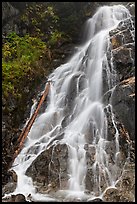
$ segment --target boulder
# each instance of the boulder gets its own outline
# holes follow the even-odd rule
[[[14,170],[10,170],[7,172],[8,178],[8,183],[7,181],[6,185],[3,186],[2,191],[2,195],[3,195],[14,192],[15,188],[16,190],[17,182],[17,176],[15,171]]]
[[[88,199],[87,202],[102,202],[104,201],[100,198],[97,198],[93,199]]]
[[[24,195],[22,194],[18,194],[16,195],[15,196],[15,202],[26,202],[26,199]]]
[[[115,188],[111,188],[107,189],[103,196],[103,201],[106,202],[134,202],[135,197],[136,196],[131,193],[132,192],[127,191],[123,191],[119,189]]]

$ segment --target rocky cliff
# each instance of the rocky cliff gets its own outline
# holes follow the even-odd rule
[[[111,188],[106,191],[103,196],[103,201],[118,202],[122,201],[127,202],[131,202],[134,200],[135,190],[135,178],[134,171],[135,157],[134,153],[135,127],[135,65],[134,61],[135,57],[135,52],[134,45],[135,47],[134,34],[134,15],[132,12],[133,16],[133,22],[125,21],[123,25],[119,25],[117,29],[110,32],[111,40],[112,52],[114,68],[117,73],[117,84],[112,94],[112,103],[114,116],[120,135],[120,147],[119,162],[117,167],[112,165],[112,174],[115,174],[117,171],[117,176],[122,178],[117,182],[117,189]],[[26,171],[26,175],[31,176],[39,192],[43,193],[47,191],[48,185],[51,184],[52,188],[51,194],[54,194],[59,188],[64,189],[68,188],[67,183],[68,178],[67,175],[67,165],[66,160],[68,152],[68,147],[64,144],[57,144],[55,147],[53,146],[43,152],[31,165]],[[86,189],[89,191],[95,190],[93,175],[93,172],[90,167],[94,163],[95,159],[95,147],[91,147],[88,143],[85,147],[86,151],[87,164],[88,168],[86,176]],[[107,152],[109,153],[110,157],[109,159],[112,160],[115,147],[114,142],[114,133],[115,131],[113,125],[112,118],[110,117],[111,113],[111,107],[107,112],[109,124],[108,125],[108,146],[106,145]],[[102,176],[102,181],[101,188],[105,191],[106,185]],[[109,93],[108,92],[104,98],[104,103],[107,103]],[[129,4],[128,7],[130,9],[133,5]]]
[[[128,19],[121,25],[120,25],[114,30],[110,32],[111,56],[112,61],[113,59],[114,69],[117,74],[116,81],[117,79],[117,84],[113,91],[112,90],[107,92],[108,88],[108,84],[105,84],[104,89],[105,94],[103,100],[106,105],[110,99],[110,94],[113,108],[114,117],[116,122],[119,134],[120,146],[119,162],[116,166],[112,165],[111,169],[113,174],[117,173],[120,178],[117,183],[116,188],[112,188],[106,189],[106,184],[102,175],[101,186],[102,190],[106,190],[103,195],[102,200],[108,202],[133,202],[135,193],[135,148],[134,144],[135,140],[135,61],[135,41],[134,37],[135,27],[134,28],[135,19],[134,4],[130,3],[132,4],[127,4],[127,8],[130,10],[132,17],[132,22],[129,22]],[[41,153],[26,171],[26,175],[30,176],[33,180],[35,186],[37,186],[37,192],[43,193],[50,193],[50,195],[54,195],[58,189],[67,189],[67,185],[68,175],[67,168],[68,146],[65,144],[58,144],[55,146],[51,146]],[[90,169],[91,165],[95,160],[95,147],[88,144],[85,145],[87,164],[86,185],[87,193],[95,189],[94,183],[93,174],[94,172]],[[112,111],[111,107],[107,107],[106,112],[108,119],[108,138],[109,142],[106,146],[106,150],[110,156],[109,160],[113,160],[114,156],[113,154],[115,146],[114,145],[114,130],[115,132],[114,126],[111,115]],[[10,189],[9,183],[4,187],[3,194],[7,192],[11,192],[14,190],[16,183],[16,178],[14,181],[13,177],[9,182],[13,184]],[[12,15],[17,15],[18,11],[11,8],[10,8]],[[87,140],[90,140],[89,136],[87,136]],[[57,137],[61,138],[62,134]],[[5,15],[4,13],[3,19],[5,19]],[[108,60],[110,57],[108,54]],[[73,95],[74,93],[70,94]]]
[[[87,18],[94,12],[98,5],[97,3],[93,4],[89,3],[80,2],[75,5],[75,3],[61,3],[59,4],[55,2],[52,3],[48,2],[43,3],[27,2],[2,2],[2,38],[3,46],[5,46],[5,50],[2,54],[6,56],[5,61],[5,66],[3,69],[3,85],[9,90],[6,97],[4,91],[2,95],[2,143],[3,153],[2,183],[5,184],[8,180],[8,173],[7,171],[11,162],[13,153],[16,148],[16,141],[26,120],[29,116],[29,112],[32,104],[32,98],[37,97],[37,92],[39,92],[43,86],[49,73],[55,68],[66,61],[73,53],[75,49],[75,46],[80,40],[79,30]],[[17,53],[17,49],[21,52],[21,48],[17,47],[18,41],[22,42],[22,38],[27,34],[31,37],[43,40],[48,48],[41,56],[41,54],[34,64],[30,61],[27,66],[32,63],[31,67],[28,72],[27,76],[24,79],[19,73],[19,82],[17,82],[15,72],[14,70],[13,77],[9,72],[8,83],[5,79],[5,74],[8,75],[4,71],[7,70],[8,62],[16,60],[12,68],[17,65],[16,59]],[[9,79],[15,81],[18,85],[13,93],[19,91],[20,97],[18,98],[12,93],[10,91],[12,81],[9,81]],[[15,43],[14,37],[10,38],[7,36],[11,34],[16,33],[16,37],[19,37]],[[51,27],[52,27],[53,36],[51,36]],[[26,70],[25,66],[21,65],[24,70]],[[58,42],[58,36],[61,36],[59,40]],[[26,39],[24,39],[24,43],[26,43]],[[30,56],[26,56],[28,60]],[[62,32],[64,32],[62,37],[61,35]],[[51,44],[46,44],[51,41]],[[20,57],[17,61],[20,62]],[[79,24],[79,18],[81,19]],[[60,31],[56,30],[60,28]]]

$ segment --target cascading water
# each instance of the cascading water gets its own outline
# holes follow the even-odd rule
[[[106,151],[106,143],[107,145],[109,135],[107,135],[108,123],[105,111],[103,111],[111,108],[113,125],[115,129],[115,157],[113,162],[116,164],[117,160],[116,155],[119,151],[119,145],[118,138],[119,134],[113,116],[113,112],[111,104],[104,105],[102,100],[103,96],[103,70],[105,70],[107,74],[106,81],[108,85],[108,90],[113,90],[116,84],[116,74],[112,62],[108,63],[107,53],[110,51],[110,41],[109,32],[117,27],[120,22],[122,22],[128,18],[131,19],[131,16],[128,10],[122,5],[116,5],[114,6],[104,6],[100,8],[92,18],[88,20],[87,39],[85,43],[81,46],[79,46],[77,51],[67,63],[60,66],[48,77],[51,83],[47,106],[44,113],[40,114],[36,119],[33,125],[26,141],[23,149],[14,162],[13,168],[16,172],[18,176],[18,180],[17,187],[14,193],[23,193],[25,196],[31,193],[32,197],[46,200],[46,194],[45,196],[36,192],[36,191],[31,178],[26,176],[25,173],[28,168],[35,159],[47,148],[58,143],[67,144],[68,148],[68,190],[68,195],[73,194],[73,197],[78,192],[79,195],[84,195],[86,188],[86,182],[85,182],[87,171],[86,148],[86,144],[95,148],[94,163],[90,167],[94,175],[94,182],[93,193],[99,197],[103,192],[102,186],[102,178],[106,184],[106,188],[110,186],[114,186],[118,176],[112,174],[108,159],[109,156]],[[61,134],[63,132],[63,137],[59,140],[57,136]]]

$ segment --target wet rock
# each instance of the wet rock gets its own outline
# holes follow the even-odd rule
[[[15,196],[15,202],[26,202],[26,199],[24,195],[22,194],[18,194],[16,195]]]
[[[114,188],[110,188],[106,190],[103,196],[103,200],[109,202],[119,202],[120,201],[120,197],[118,189]]]
[[[118,28],[112,31],[110,31],[110,39],[112,48],[112,52],[122,49],[122,48],[127,46],[134,45],[134,40],[132,32],[128,29],[125,30],[124,28],[122,31],[121,27],[119,30]]]
[[[96,196],[99,196],[98,191],[99,193],[99,186],[103,192],[107,186],[106,181],[103,170],[101,167],[102,166],[97,165],[96,167],[97,168],[93,170],[92,166],[88,166],[87,169],[87,171],[85,179],[86,189],[90,191],[96,192],[97,193]],[[99,183],[100,183],[100,186],[96,184]]]
[[[2,195],[5,196],[3,195],[8,194],[14,192],[14,191],[16,188],[16,184],[12,182],[10,182],[6,184],[2,189]]]
[[[86,191],[90,191],[89,192],[93,190],[94,178],[93,180],[94,175],[93,171],[91,167],[95,161],[95,158],[96,150],[94,145],[86,144],[85,144],[84,148],[86,151],[86,155],[87,167],[87,171],[85,179],[86,189]]]
[[[123,171],[120,177],[118,178],[121,178],[117,181],[116,186],[116,188],[113,188],[111,187],[105,190],[103,197],[103,201],[110,202],[134,202],[135,198],[135,165],[136,164],[127,162],[127,163],[123,169]]]
[[[68,88],[66,96],[67,94],[66,98],[66,102],[68,107],[68,110],[67,110],[69,113],[72,112],[74,105],[74,98],[76,97],[77,93],[77,83],[79,82],[77,82],[80,75],[79,73],[75,75],[71,78],[70,88],[69,86]]]
[[[87,202],[102,202],[104,201],[100,198],[97,198],[93,199],[88,199]]]
[[[88,167],[85,179],[86,189],[88,189],[90,191],[94,190],[93,189],[93,183],[94,185],[93,179],[94,175],[92,169],[89,169]]]
[[[86,150],[86,154],[87,166],[88,166],[92,165],[95,161],[95,159],[96,149],[94,145],[85,144],[84,149]]]
[[[26,199],[24,195],[22,194],[18,194],[14,195],[14,194],[10,196],[8,196],[2,199],[2,202],[10,202],[8,203],[17,202],[29,202],[27,201],[26,200]]]
[[[93,137],[95,133],[95,126],[93,121],[91,120],[90,119],[85,128],[85,129],[84,131],[83,129],[86,141],[88,144],[92,144],[93,140]]]
[[[132,23],[128,18],[127,20],[126,20],[122,23],[120,23],[118,27],[110,32],[109,34],[110,36],[110,50],[108,50],[107,56],[109,68],[110,67],[112,66],[110,62],[112,61],[113,62],[113,66],[114,72],[111,67],[111,74],[113,74],[113,79],[115,75],[116,84],[117,83],[132,76],[135,76],[135,61],[134,63],[135,55],[135,51],[134,34],[135,36],[134,29],[135,31],[134,24],[134,19]],[[106,93],[109,89],[109,85],[107,81],[106,82],[107,74],[106,69],[104,65],[103,74],[103,93]],[[116,70],[116,74],[115,72]]]
[[[134,62],[133,58],[134,59],[131,55],[131,48],[130,48],[123,47],[117,50],[113,51],[113,54],[114,66],[117,72],[117,73],[119,76],[120,81],[124,80],[122,79],[127,79],[129,76],[129,72],[131,77],[131,73],[133,76],[134,72]],[[124,72],[123,74],[123,70],[124,68]]]
[[[134,58],[135,60],[135,45],[134,40],[135,32],[134,34],[135,29],[134,24],[134,19],[130,21],[129,18],[122,23],[120,23],[118,27],[110,32],[110,40],[111,44],[112,52],[111,51],[113,57],[112,60],[113,60],[114,68],[115,69],[120,80],[127,79],[127,78],[135,75]]]
[[[133,163],[127,163],[125,166],[124,170],[121,176],[116,185],[116,187],[121,189],[123,193],[126,191],[131,192],[134,196],[135,194],[135,164]]]
[[[118,64],[116,64],[117,70],[119,68],[121,64],[126,64],[128,66],[132,66],[133,61],[131,57],[130,58],[131,53],[130,55],[131,50],[130,49],[125,47],[122,47],[118,49],[114,51],[113,50],[113,55],[115,62],[113,62]]]
[[[38,191],[43,192],[48,190],[48,185],[51,184],[52,186],[52,190],[55,190],[59,188],[61,189],[65,189],[67,184],[68,177],[67,170],[67,163],[68,153],[68,149],[66,144],[57,144],[57,145],[49,147],[49,148],[41,153],[26,171],[26,175],[31,176],[36,186]]]
[[[133,202],[134,200],[134,196],[131,192],[127,191],[122,191],[122,189],[112,188],[108,188],[110,189],[107,189],[103,196],[103,201],[106,202]]]
[[[113,119],[114,121],[114,119],[112,115],[112,106],[110,105],[108,106],[106,106],[105,109],[104,109],[107,121],[107,128],[108,126],[107,133],[107,140],[109,141],[113,141],[115,139],[116,127],[114,125]]]
[[[15,171],[13,170],[9,170],[8,173],[9,177],[10,175],[9,181],[12,182],[16,182],[17,184],[17,175]]]
[[[115,111],[115,113],[119,118],[124,125],[130,136],[130,139],[134,140],[135,138],[135,78],[133,77],[129,79],[124,81],[117,85],[113,93],[112,98],[112,104]]]
[[[126,6],[129,10],[131,14],[131,15],[135,16],[135,2],[129,2]]]
[[[11,170],[7,172],[8,178],[8,183],[5,183],[7,184],[3,186],[2,191],[2,195],[3,195],[14,192],[15,188],[16,190],[17,182],[17,176],[15,171],[13,170]]]

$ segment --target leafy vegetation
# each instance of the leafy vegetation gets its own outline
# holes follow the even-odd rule
[[[36,4],[34,3],[26,9],[26,12],[22,15],[21,19],[22,23],[27,30],[27,32],[29,32],[31,36],[35,36],[39,37],[44,41],[45,41],[47,45],[49,48],[57,45],[61,38],[65,39],[64,37],[64,33],[59,30],[59,19],[58,15],[56,15],[52,6],[47,4],[41,3]]]
[[[20,20],[18,22],[19,32],[18,36],[15,32],[10,33],[6,38],[6,40],[3,44],[2,51],[2,86],[3,96],[7,98],[10,93],[17,98],[21,98],[22,92],[23,92],[21,86],[25,87],[25,84],[31,84],[31,81],[37,80],[42,73],[47,71],[43,68],[45,65],[45,61],[51,61],[51,56],[52,50],[58,46],[65,41],[70,40],[69,36],[66,33],[59,30],[59,18],[56,14],[51,4],[45,3],[34,3],[30,5],[24,10],[21,16]],[[23,29],[25,29],[25,34],[23,33]],[[41,62],[43,58],[43,65]]]
[[[24,79],[27,84],[27,80],[32,80],[33,74],[34,72],[38,72],[38,70],[34,70],[34,65],[45,52],[47,49],[47,47],[45,43],[40,40],[42,39],[35,37],[30,37],[28,34],[23,37],[18,36],[15,32],[11,33],[7,36],[7,40],[4,44],[2,50],[2,55],[3,53],[2,60],[2,87],[3,95],[7,98],[9,93],[10,93],[17,97],[20,97],[20,84],[24,83]]]

